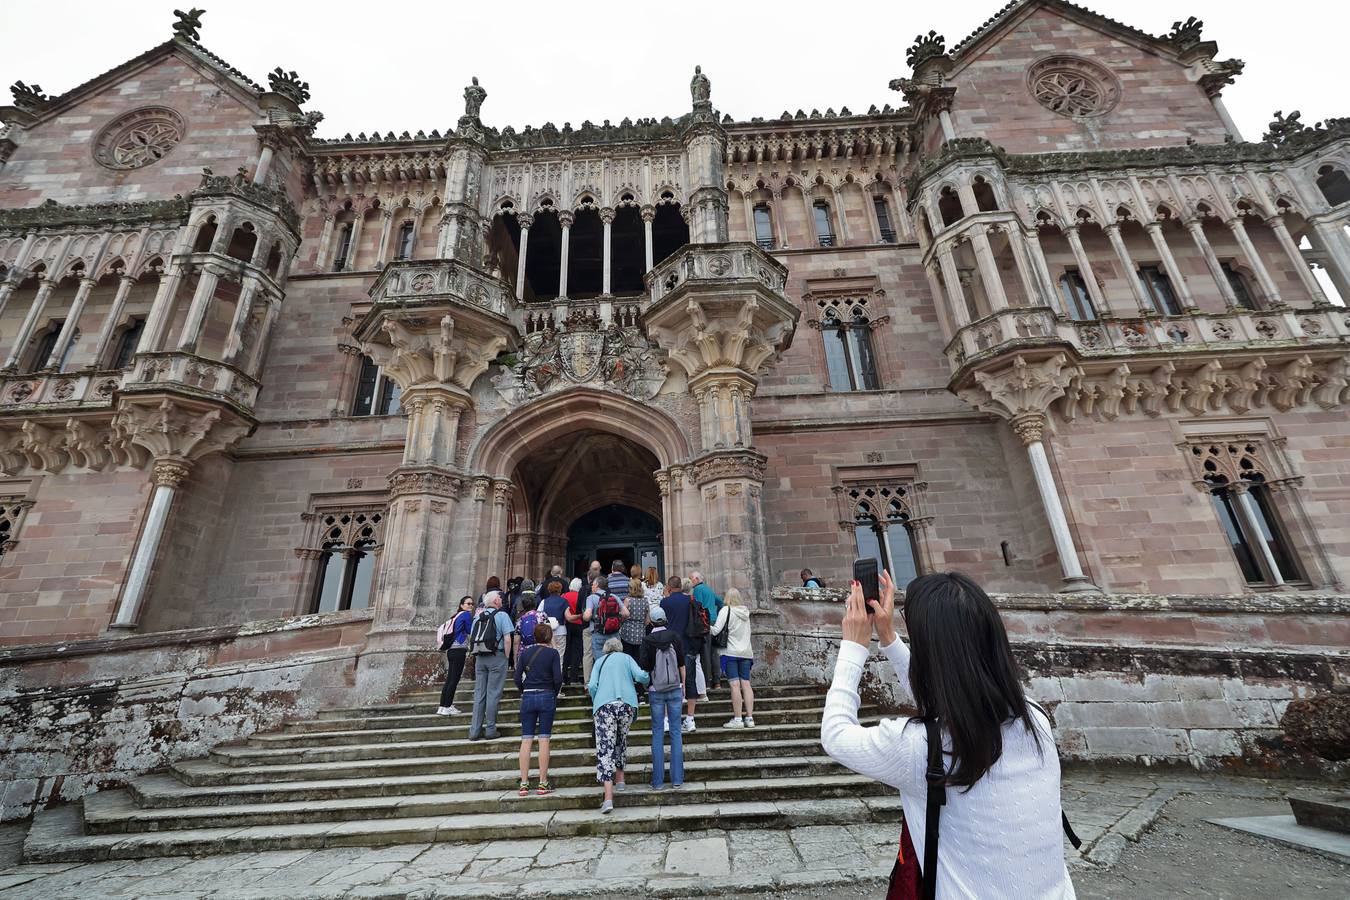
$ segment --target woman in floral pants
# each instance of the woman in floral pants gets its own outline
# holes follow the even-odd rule
[[[628,731],[637,714],[637,699],[635,685],[648,683],[650,677],[624,650],[622,642],[616,637],[605,641],[602,658],[593,666],[588,688],[593,700],[593,713],[597,754],[597,778],[604,786],[604,799],[600,808],[601,813],[612,812],[614,791],[624,789],[624,772]]]

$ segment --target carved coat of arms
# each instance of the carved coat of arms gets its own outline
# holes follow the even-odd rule
[[[668,375],[658,353],[641,328],[612,325],[606,329],[593,319],[575,318],[560,330],[547,329],[534,332],[524,337],[514,365],[493,379],[493,383],[508,403],[517,404],[549,392],[577,385],[585,385],[618,392],[640,400],[652,399]]]

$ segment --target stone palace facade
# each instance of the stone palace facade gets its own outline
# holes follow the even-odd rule
[[[499,128],[476,77],[464,91],[464,114],[446,131],[326,136],[301,77],[278,67],[261,86],[200,44],[201,10],[179,15],[172,38],[114,69],[55,96],[19,81],[0,121],[0,684],[47,756],[22,756],[6,815],[356,693],[374,698],[437,676],[426,632],[486,580],[619,558],[749,591],[769,672],[823,677],[837,606],[794,586],[804,565],[839,587],[854,556],[871,554],[900,575],[962,569],[997,593],[1040,696],[1060,707],[1061,744],[1070,755],[1211,761],[1270,753],[1289,702],[1346,683],[1350,635],[1350,356],[1350,119],[1309,125],[1280,113],[1261,140],[1239,134],[1220,98],[1244,64],[1224,59],[1193,18],[1157,37],[1066,2],[1017,0],[954,47],[932,32],[915,40],[887,105],[734,119],[714,109],[709,76],[694,68],[690,107],[664,119]],[[91,737],[61,736],[29,721],[82,711]]]

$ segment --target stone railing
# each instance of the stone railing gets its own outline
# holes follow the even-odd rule
[[[962,328],[944,350],[954,370],[1006,350],[1033,344],[1068,344],[1084,357],[1205,348],[1228,349],[1251,346],[1295,346],[1300,344],[1345,342],[1350,336],[1350,312],[1340,307],[1326,306],[1309,309],[1282,308],[1261,311],[1231,310],[1224,313],[1194,313],[1175,316],[1116,317],[1084,322],[1070,321],[1046,307],[1008,308]]]
[[[242,168],[237,174],[230,176],[218,176],[205,169],[200,187],[190,193],[190,198],[229,196],[236,197],[276,213],[293,230],[298,231],[300,223],[299,213],[284,191],[248,180]]]
[[[167,388],[213,399],[224,399],[246,409],[251,408],[256,401],[261,384],[234,366],[181,352],[155,352],[137,354],[132,370],[123,377],[123,390],[130,392],[142,392]]]
[[[407,260],[393,262],[386,266],[369,292],[376,304],[407,305],[436,305],[448,301],[485,310],[503,316],[508,314],[513,301],[509,286],[504,282],[485,274],[462,262],[454,260]]]
[[[645,277],[652,303],[658,303],[666,296],[687,282],[701,282],[707,284],[753,280],[761,283],[774,293],[784,294],[788,269],[751,242],[720,244],[697,244],[687,245],[653,268]]]
[[[32,410],[36,407],[53,407],[64,410],[69,407],[109,407],[116,391],[120,388],[123,371],[87,371],[75,373],[42,372],[29,374],[0,375],[0,412],[18,409]]]

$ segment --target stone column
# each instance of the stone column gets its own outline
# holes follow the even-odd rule
[[[388,209],[381,208],[380,213],[382,220],[381,232],[378,245],[376,266],[381,269],[388,262],[390,237],[393,217],[393,212]]]
[[[568,275],[570,240],[570,228],[573,222],[573,214],[563,211],[558,216],[561,232],[561,250],[558,295],[559,299],[566,299],[568,295]]]
[[[418,244],[420,237],[420,232],[425,213],[425,207],[419,207],[414,213],[412,221],[412,239],[409,246],[407,259],[412,259],[416,258]]]
[[[261,285],[257,276],[249,274],[245,276],[230,327],[222,357],[224,362],[234,364],[244,349],[245,334],[252,311],[254,297]]]
[[[18,284],[18,272],[12,267],[4,279],[0,279],[0,314],[2,314],[10,298],[16,289]]]
[[[836,187],[831,184],[831,189],[840,230],[840,245],[847,245],[850,241],[850,230],[847,223],[846,216],[846,211],[844,207],[842,196]]]
[[[112,626],[119,628],[132,628],[136,625],[154,564],[176,492],[188,476],[191,463],[180,458],[155,459],[153,470],[155,488],[136,548],[132,558],[123,595]]]
[[[770,210],[771,222],[773,226],[778,248],[788,248],[788,243],[782,211],[782,192],[777,192],[772,195],[773,200]]]
[[[1323,304],[1328,302],[1312,271],[1286,226],[1282,214],[1278,214],[1271,217],[1269,224],[1278,241],[1285,252],[1299,277],[1301,283],[1314,303]]]
[[[344,271],[357,271],[357,257],[359,253],[359,245],[365,217],[365,210],[354,211],[351,234]]]
[[[944,108],[939,111],[939,119],[944,138],[944,140],[952,140],[956,138],[956,133],[953,122],[951,118],[949,110]]]
[[[1165,310],[1158,310],[1154,309],[1152,302],[1145,292],[1136,266],[1122,238],[1119,225],[1112,223],[1103,227],[1114,250],[1124,269],[1126,278],[1131,287],[1140,315],[1147,315],[1151,313],[1165,314]]]
[[[1237,498],[1242,511],[1242,526],[1249,543],[1255,545],[1271,575],[1273,583],[1277,586],[1283,586],[1285,581],[1270,547],[1257,523],[1261,521],[1257,507],[1248,490],[1249,484],[1240,481],[1229,488]]]
[[[8,356],[4,362],[3,369],[10,372],[16,371],[22,356],[33,335],[38,320],[44,310],[51,293],[56,288],[57,280],[53,276],[43,273],[36,295],[15,337]]]
[[[69,350],[89,295],[96,283],[94,278],[86,276],[80,279],[79,286],[50,356],[44,368],[61,371],[61,362]]]
[[[717,451],[700,457],[693,464],[694,480],[702,500],[703,568],[710,579],[715,577],[719,593],[734,586],[746,593],[754,606],[766,607],[770,586],[761,500],[766,458],[754,450]]]
[[[615,216],[615,210],[608,208],[604,208],[599,211],[603,227],[603,254],[602,293],[606,295],[611,295],[612,243],[611,236],[612,226]]]
[[[224,269],[212,263],[207,263],[200,274],[194,295],[185,320],[178,344],[178,350],[186,352],[195,352],[209,304],[213,297],[220,278],[226,273]]]
[[[1051,307],[1058,315],[1064,315],[1065,311],[1055,283],[1049,271],[1047,261],[1040,241],[1039,230],[1033,229],[1021,232],[1034,271],[1038,281],[1042,286]]]
[[[1240,216],[1236,216],[1225,223],[1236,239],[1249,267],[1253,270],[1270,304],[1276,306],[1283,305],[1283,300],[1278,289],[1251,241]]]
[[[187,275],[186,264],[173,260],[162,277],[154,300],[148,314],[142,341],[142,350],[153,352],[159,349],[173,317],[174,305],[180,288]]]
[[[1096,310],[1098,316],[1112,314],[1109,306],[1093,271],[1089,259],[1081,242],[1078,226],[1074,225],[1063,230],[1067,239],[1083,280]]]
[[[122,316],[129,293],[136,280],[130,275],[122,274],[111,307],[106,316],[100,330],[89,368],[96,369],[102,366],[109,349],[115,329]]]
[[[1226,130],[1235,142],[1241,143],[1243,139],[1235,122],[1231,117],[1218,92],[1210,94],[1210,100],[1215,111]]]
[[[360,348],[344,341],[337,345],[341,358],[335,402],[330,414],[335,417],[350,415],[355,391],[355,383],[359,373],[360,361],[362,357]]]
[[[977,226],[969,232],[976,259],[985,288],[985,293],[989,300],[992,314],[1008,308],[1008,302],[986,232],[982,226]]]
[[[1184,223],[1186,228],[1197,248],[1200,252],[1229,310],[1238,307],[1238,301],[1225,272],[1205,234],[1202,221],[1198,219],[1190,219]]]
[[[1196,311],[1197,307],[1188,285],[1166,241],[1161,224],[1157,222],[1149,222],[1144,226],[1150,238],[1183,307],[1187,311]]]
[[[1043,431],[1046,421],[1043,413],[1028,413],[1013,419],[1012,426],[1026,447],[1037,489],[1042,501],[1064,578],[1064,591],[1095,590],[1080,566],[1070,529],[1059,497],[1058,488],[1048,461],[1043,441]]]
[[[1026,257],[1026,249],[1020,228],[1012,224],[1007,224],[999,228],[1006,233],[1010,250],[1018,277],[1029,306],[1053,306],[1053,302],[1050,298],[1042,296],[1042,287],[1030,262]]]
[[[526,276],[526,257],[529,231],[532,220],[531,216],[521,215],[517,217],[520,225],[520,235],[516,282],[516,299],[523,301],[525,292]]]
[[[640,215],[644,225],[645,267],[644,274],[653,268],[653,223],[655,216],[655,208],[648,205],[641,207]]]
[[[318,249],[315,260],[315,268],[319,271],[326,271],[329,264],[329,256],[331,249],[331,244],[335,221],[335,215],[325,212],[324,221],[318,243]]]
[[[1350,290],[1345,289],[1350,286],[1350,249],[1347,245],[1344,222],[1320,220],[1312,224],[1314,232],[1329,265],[1327,271],[1342,294],[1343,299],[1350,303]]]
[[[952,316],[955,329],[959,330],[970,324],[971,320],[969,310],[961,284],[960,277],[952,255],[950,244],[944,244],[938,248],[937,254],[943,278],[943,284],[946,292],[948,306]]]

